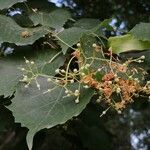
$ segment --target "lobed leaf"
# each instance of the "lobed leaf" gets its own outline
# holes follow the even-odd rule
[[[81,113],[81,112],[89,102],[91,98],[93,95],[93,90],[89,89],[82,89],[81,91],[80,102],[81,103],[77,104],[73,101],[75,101],[76,97],[72,96],[70,97],[66,97],[65,90],[63,87],[57,86],[53,83],[48,83],[46,78],[38,77],[37,82],[41,85],[41,89],[39,91],[34,82],[28,87],[30,88],[24,88],[24,85],[20,85],[16,92],[15,97],[12,102],[12,103],[13,104],[8,107],[13,113],[16,122],[21,122],[22,125],[29,128],[29,132],[27,136],[27,141],[30,148],[32,147],[32,142],[34,134],[38,131],[44,128],[50,128],[56,125],[64,123],[68,120],[72,118],[74,116],[76,116]],[[78,84],[73,84],[69,89],[73,90],[73,91],[78,88]],[[53,89],[55,86],[56,88],[50,92],[44,93],[45,92],[49,89]]]
[[[32,44],[37,40],[42,37],[46,34],[50,32],[46,27],[42,27],[28,28],[23,28],[18,25],[14,20],[9,17],[3,16],[5,15],[0,15],[0,43],[7,42],[11,43],[15,43],[17,45],[23,45]]]
[[[51,63],[52,64],[44,64],[47,62],[56,55],[57,55],[58,51],[54,50],[45,50],[44,52],[40,52],[26,51],[29,53],[24,54],[21,50],[21,54],[15,55],[1,59],[0,60],[0,77],[1,75],[0,82],[0,95],[4,95],[6,97],[12,95],[13,93],[16,89],[20,79],[21,79],[22,73],[20,69],[18,69],[24,67],[25,62],[24,57],[25,57],[30,60],[30,59],[36,63],[38,67],[38,68],[41,72],[46,74],[49,75],[55,75],[55,69],[59,68],[63,64],[65,60],[63,56],[59,56],[54,59]],[[31,54],[32,52],[32,56],[30,56]]]
[[[57,9],[51,12],[45,12],[39,11],[35,12],[30,15],[30,19],[33,21],[35,26],[39,24],[44,25],[42,26],[47,26],[52,27],[56,29],[58,29],[62,28],[64,24],[65,24],[67,20],[71,18],[71,16],[69,12],[70,11],[68,11],[64,9]]]

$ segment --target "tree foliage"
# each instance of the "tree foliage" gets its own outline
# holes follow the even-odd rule
[[[93,96],[96,96],[97,102],[104,101],[108,106],[107,110],[102,112],[102,116],[112,107],[120,113],[127,105],[133,101],[132,96],[143,92],[146,96],[150,94],[150,84],[148,80],[143,86],[145,79],[146,71],[150,69],[146,62],[147,58],[144,63],[145,56],[145,50],[138,58],[133,56],[126,60],[120,58],[120,54],[130,51],[136,52],[138,51],[150,49],[150,23],[141,23],[137,25],[125,35],[121,36],[117,36],[106,38],[104,30],[114,31],[113,27],[109,24],[112,19],[107,19],[102,22],[97,19],[84,18],[76,20],[74,19],[69,10],[57,8],[50,3],[45,7],[44,2],[18,1],[6,1],[0,1],[0,9],[9,9],[12,5],[20,7],[20,13],[23,9],[27,15],[26,17],[33,23],[32,27],[25,24],[22,26],[11,16],[6,16],[6,14],[0,14],[0,42],[2,45],[7,43],[7,47],[11,46],[11,43],[15,49],[12,55],[4,56],[2,53],[2,58],[0,58],[0,96],[9,97],[13,95],[12,104],[6,107],[13,112],[16,122],[20,122],[23,127],[27,127],[29,130],[27,137],[28,146],[31,150],[34,135],[40,130],[44,128],[51,128],[57,125],[62,124],[75,116],[79,115],[91,100]],[[18,46],[30,46],[31,50],[17,50]],[[120,102],[114,100],[118,99],[119,92],[122,97]],[[92,132],[97,132],[97,128],[93,128],[90,132],[93,137]],[[52,9],[51,12],[47,7]],[[21,23],[25,23],[24,19]]]

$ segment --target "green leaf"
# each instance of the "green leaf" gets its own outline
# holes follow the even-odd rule
[[[74,102],[76,98],[75,96],[67,97],[63,97],[66,96],[64,88],[56,85],[53,83],[48,83],[46,78],[39,77],[38,79],[37,77],[37,81],[41,86],[41,90],[38,90],[35,83],[33,81],[31,84],[28,88],[24,88],[23,84],[17,89],[15,97],[12,102],[12,104],[8,107],[13,113],[16,122],[21,122],[22,125],[29,128],[29,132],[27,136],[27,141],[30,148],[31,150],[33,137],[36,132],[44,128],[50,128],[56,125],[64,123],[69,119],[70,119],[74,116],[76,116],[81,113],[81,112],[89,102],[91,98],[93,95],[93,90],[89,89],[82,89],[81,91],[80,102],[77,104]],[[68,88],[72,90],[73,91],[78,88],[79,84],[74,84]],[[49,89],[55,88],[53,87],[56,87],[56,89],[51,91],[52,92],[43,93],[45,92]]]
[[[63,53],[66,54],[68,48],[71,47],[78,42],[83,33],[88,32],[87,30],[81,28],[73,27],[72,28],[66,29],[61,32],[57,35],[56,36],[56,37],[59,41],[59,43],[62,48]]]
[[[114,31],[113,27],[110,25],[109,24],[113,19],[111,17],[110,19],[106,19],[100,23],[101,27],[105,28],[109,31]]]
[[[97,44],[95,45],[99,46],[99,42],[97,38],[93,35],[91,34],[87,34],[85,33],[81,38],[80,40],[82,53],[85,55],[83,56],[89,59],[86,59],[86,64],[90,64],[90,67],[88,69],[84,69],[84,73],[88,72],[92,70],[98,71],[97,70],[100,68],[105,65],[106,66],[102,60],[100,59],[104,59],[102,49],[101,51],[101,47],[97,47],[97,48],[96,50],[93,46],[93,44]],[[99,70],[93,77],[98,81],[100,81],[103,75],[103,71],[99,72]]]
[[[20,66],[19,63],[11,60],[0,59],[0,77],[1,75],[0,82],[0,95],[5,95],[5,97],[12,95],[15,90],[16,87],[19,81],[20,76],[21,78],[21,73],[17,68]]]
[[[49,50],[45,50],[45,52],[41,52],[40,54],[37,53],[35,57],[32,58],[33,62],[34,60],[36,64],[40,73],[47,75],[49,75],[54,76],[55,74],[55,70],[59,68],[61,66],[63,66],[66,59],[65,56],[63,56],[61,51],[56,50],[52,50],[53,49]]]
[[[97,52],[93,46],[93,44],[96,44],[97,46],[99,45],[99,41],[98,41],[97,37],[96,37],[93,35],[89,33],[90,34],[86,33],[85,34],[84,33],[80,39],[81,46],[82,52],[83,52],[85,57],[89,58],[90,57],[94,57],[92,58],[96,57],[99,58],[97,57],[101,58],[102,56],[102,52],[101,54],[100,48]]]
[[[79,20],[74,24],[74,27],[83,28],[81,29],[89,30],[89,32],[95,34],[96,36],[103,37],[105,39],[107,39],[104,34],[101,27],[100,21],[97,19],[88,18],[84,18]]]
[[[30,15],[30,19],[34,22],[34,25],[36,25],[40,24],[44,26],[47,26],[52,27],[56,29],[58,29],[62,28],[66,21],[70,18],[71,18],[71,16],[69,12],[70,11],[68,11],[64,9],[57,9],[51,12],[43,12],[39,11],[35,12]]]
[[[141,56],[145,56],[144,62],[142,63],[134,63],[134,66],[137,67],[144,68],[144,70],[150,70],[150,58],[149,60],[150,56],[150,49],[146,50],[140,51],[134,51],[123,53],[120,54],[120,56],[122,60],[126,60],[130,58],[135,58],[133,59],[140,58]]]
[[[78,20],[74,25],[74,27],[77,27],[89,30],[90,29],[94,28],[101,23],[100,22],[98,19],[96,19],[85,18]]]
[[[27,51],[26,49],[27,52],[25,54],[21,51],[22,52],[18,53],[15,55],[1,59],[0,60],[0,77],[1,75],[0,82],[0,95],[4,95],[6,97],[12,95],[15,90],[23,73],[18,69],[24,67],[25,61],[23,57],[25,56],[26,58],[35,62],[38,67],[39,71],[48,75],[55,75],[55,69],[59,68],[63,63],[65,60],[61,55],[57,56],[50,64],[46,64],[46,62],[50,61],[51,59],[59,53],[59,51],[53,50],[47,50],[39,52]],[[31,52],[32,52],[32,56],[31,57]]]
[[[136,39],[144,41],[150,41],[150,23],[139,23],[141,24],[137,24],[130,32]]]
[[[24,14],[16,14],[13,16],[11,16],[19,26],[24,27],[34,27],[34,24],[31,20],[27,14],[23,13]]]
[[[67,50],[70,46],[71,49],[73,45],[77,43],[84,33],[90,33],[98,37],[98,36],[102,37],[106,39],[106,38],[103,34],[100,27],[99,20],[97,19],[91,19],[83,18],[85,19],[81,19],[74,24],[74,26],[68,29],[66,29],[61,32],[57,35],[56,36],[56,37],[59,41],[59,43],[62,48],[63,53],[66,54]]]
[[[134,50],[142,50],[149,49],[150,47],[150,41],[141,41],[133,37],[132,35],[128,34],[123,36],[110,37],[108,41],[109,41],[109,44],[112,49],[114,53],[118,54],[124,52]]]
[[[19,2],[23,2],[27,0],[1,0],[0,3],[0,8],[1,10],[7,8],[8,8],[15,4]]]
[[[3,16],[5,15],[0,15],[0,36],[1,34],[0,39],[0,43],[7,42],[11,43],[15,43],[17,45],[22,45],[33,44],[33,43],[44,35],[50,32],[51,31],[47,31],[49,30],[45,28],[47,27],[43,27],[27,28],[23,28],[18,25],[14,20],[9,17]]]

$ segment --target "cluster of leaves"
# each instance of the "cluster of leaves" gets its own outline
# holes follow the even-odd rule
[[[11,106],[6,107],[12,111],[16,122],[20,122],[21,124],[29,129],[27,137],[27,141],[30,148],[32,147],[32,142],[34,134],[38,131],[44,128],[49,128],[65,122],[75,116],[79,115],[89,102],[94,95],[99,98],[95,102],[105,101],[108,107],[102,114],[103,116],[109,108],[113,108],[120,112],[127,104],[132,102],[134,96],[137,96],[142,93],[149,95],[150,93],[150,84],[148,80],[145,84],[145,76],[147,73],[144,66],[149,69],[148,56],[141,55],[125,60],[123,60],[120,53],[132,50],[144,50],[150,48],[150,35],[148,32],[150,28],[150,23],[143,23],[136,25],[127,35],[106,38],[103,32],[103,28],[114,30],[110,26],[108,20],[100,23],[98,19],[81,19],[77,21],[71,18],[71,15],[68,10],[57,8],[51,3],[31,1],[6,0],[0,2],[0,7],[1,11],[0,18],[0,42],[2,45],[6,43],[7,47],[9,44],[15,44],[14,49],[14,53],[5,57],[1,56],[0,61],[0,95],[4,95],[5,98],[14,95]],[[6,12],[10,6],[15,9],[20,8],[20,13],[14,16],[6,15]],[[35,48],[36,43],[40,43],[40,50]],[[27,19],[23,19],[25,15]],[[2,51],[5,52],[6,48]]]

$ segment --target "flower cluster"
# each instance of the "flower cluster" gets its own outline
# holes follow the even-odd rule
[[[133,102],[133,97],[140,95],[141,92],[150,95],[150,83],[149,81],[144,85],[141,84],[141,80],[142,82],[146,73],[143,69],[131,66],[132,63],[141,63],[145,60],[145,56],[141,56],[140,58],[133,59],[129,59],[123,63],[118,59],[113,58],[113,54],[111,50],[106,53],[103,52],[102,47],[94,43],[92,46],[94,50],[94,53],[102,53],[101,57],[97,57],[95,54],[88,58],[85,56],[80,43],[78,43],[75,51],[71,53],[71,57],[67,64],[61,68],[57,68],[55,71],[56,76],[50,76],[39,72],[36,64],[32,61],[25,59],[26,67],[20,69],[23,73],[23,78],[19,81],[25,82],[25,89],[29,86],[32,80],[35,80],[38,89],[40,90],[40,85],[37,80],[37,77],[40,76],[47,78],[47,83],[52,83],[57,86],[44,92],[45,93],[50,92],[59,86],[63,87],[65,91],[66,97],[75,96],[75,103],[79,103],[80,101],[81,90],[81,86],[86,89],[91,88],[95,90],[95,92],[98,96],[97,102],[103,101],[108,104],[108,108],[101,114],[104,115],[109,108],[114,108],[120,113],[128,104]],[[69,90],[68,85],[78,82],[78,88],[74,90]],[[71,68],[71,63],[75,60],[78,66],[77,68]]]
[[[111,50],[110,49],[108,53],[106,53],[109,58],[110,59],[106,59],[105,56],[101,58],[94,58],[93,56],[93,60],[95,59],[99,60],[99,67],[95,69],[91,68],[92,64],[86,64],[86,58],[82,54],[82,50],[78,50],[72,53],[79,60],[84,60],[84,62],[79,62],[81,66],[80,65],[79,71],[80,69],[80,82],[84,84],[85,87],[91,88],[95,89],[97,95],[98,94],[99,95],[97,100],[95,101],[99,102],[103,101],[108,104],[108,108],[112,107],[117,110],[118,113],[122,113],[120,112],[130,103],[132,103],[135,96],[139,96],[141,92],[148,95],[150,94],[150,84],[148,81],[147,84],[143,86],[140,82],[144,81],[144,77],[146,73],[142,68],[134,67],[130,64],[135,63],[140,63],[144,62],[145,56],[142,56],[138,58],[134,59],[128,59],[127,61],[123,62],[117,59],[113,58],[113,54]],[[99,46],[97,46],[94,42],[93,46],[96,50],[95,49],[96,52]],[[84,74],[85,75],[81,75],[83,74],[82,69],[86,70]],[[108,109],[101,114],[104,115]],[[99,76],[100,79],[97,79],[97,76]],[[104,54],[103,52],[100,53]]]

